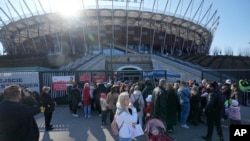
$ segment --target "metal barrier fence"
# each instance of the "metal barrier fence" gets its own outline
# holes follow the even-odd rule
[[[202,72],[202,79],[212,80],[215,81],[219,82],[224,83],[226,79],[231,79],[231,81],[236,83],[241,79],[246,79],[250,80],[250,69],[203,69]]]
[[[67,97],[67,90],[63,89],[61,91],[59,87],[56,91],[55,88],[56,86],[53,84],[55,83],[53,79],[64,79],[65,77],[68,79],[73,78],[73,81],[83,87],[84,82],[98,83],[102,82],[106,83],[111,81],[111,80],[124,82],[125,81],[132,81],[137,82],[145,79],[149,79],[153,81],[156,79],[165,78],[166,80],[167,76],[167,71],[163,70],[157,71],[143,71],[128,70],[124,71],[51,71],[39,72],[39,82],[41,90],[43,86],[48,86],[52,88],[51,95],[54,98],[59,101],[66,101]]]
[[[227,79],[231,79],[232,84],[233,83],[237,83],[238,85],[239,80],[244,79],[250,80],[250,70],[248,69],[221,69],[217,70],[206,69],[202,70],[202,79],[205,79],[209,81],[216,81],[224,84]],[[242,105],[247,106],[249,103],[250,105],[250,89],[249,91],[243,92],[242,91],[241,101]]]

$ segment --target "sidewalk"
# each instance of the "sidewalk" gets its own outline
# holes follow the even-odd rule
[[[36,116],[36,120],[38,124],[40,132],[40,141],[117,141],[116,137],[112,135],[110,128],[109,120],[107,120],[108,125],[104,126],[101,126],[101,120],[97,113],[94,113],[91,118],[84,118],[81,109],[78,112],[80,116],[76,118],[71,115],[67,106],[57,106],[52,118],[52,122],[50,123],[54,125],[54,130],[50,131],[51,132],[46,132],[44,126],[44,118],[42,113]],[[176,125],[174,128],[174,133],[170,135],[178,140],[176,141],[202,141],[201,136],[206,133],[206,125],[201,124],[196,127],[194,126],[190,126],[190,129],[185,129],[180,127],[180,125]],[[250,124],[250,107],[242,107],[242,113],[243,124]],[[223,134],[225,138],[225,141],[229,141],[229,132],[228,121],[226,121],[222,123],[223,125]],[[141,136],[136,139],[139,141],[146,141],[146,136]],[[213,140],[216,140],[217,132],[214,128]]]

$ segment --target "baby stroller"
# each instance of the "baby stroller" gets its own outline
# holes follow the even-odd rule
[[[166,129],[163,122],[158,118],[157,117],[153,117],[151,118],[147,121],[146,126],[145,132],[148,136],[148,141],[173,141],[173,139],[166,134]]]

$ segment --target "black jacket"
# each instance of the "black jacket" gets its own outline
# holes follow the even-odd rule
[[[214,90],[212,91],[209,93],[208,93],[206,106],[205,111],[208,114],[213,115],[217,115],[221,116],[224,108],[222,97],[221,93],[219,93],[219,91]]]
[[[55,104],[53,100],[50,95],[44,92],[41,93],[41,99],[40,97],[41,102],[41,106],[45,107],[45,113],[53,112],[55,109]]]
[[[19,102],[7,101],[3,101],[0,105],[0,141],[38,141],[39,139],[39,132],[34,116],[40,112],[40,108],[36,104],[36,102],[33,103],[29,97],[26,101],[23,101],[23,103]],[[25,103],[28,102],[28,104]]]
[[[168,99],[167,91],[162,87],[157,87],[153,90],[152,99],[152,113],[151,115],[160,117],[162,120],[166,120],[167,114],[167,97]]]

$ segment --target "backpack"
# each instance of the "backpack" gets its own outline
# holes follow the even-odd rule
[[[117,136],[119,134],[119,130],[120,130],[124,123],[124,120],[122,123],[118,128],[118,125],[116,121],[116,117],[115,116],[111,124],[111,129],[114,135]]]
[[[140,112],[141,108],[140,107],[140,103],[139,102],[140,96],[136,99],[135,100],[133,103],[133,106],[136,108],[137,112]],[[134,98],[136,97],[134,96],[133,94]]]

